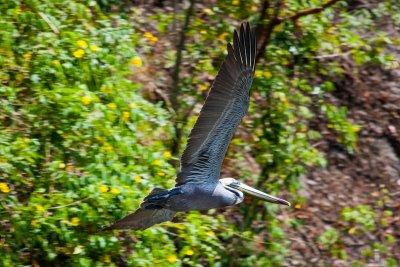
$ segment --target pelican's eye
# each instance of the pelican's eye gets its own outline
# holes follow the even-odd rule
[[[241,183],[237,181],[234,181],[228,185],[231,186],[233,188],[238,188],[240,184]]]

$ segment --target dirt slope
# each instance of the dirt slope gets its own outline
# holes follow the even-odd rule
[[[329,164],[326,169],[314,169],[307,175],[302,178],[303,188],[300,193],[309,200],[305,206],[299,207],[292,213],[287,216],[295,217],[303,222],[304,226],[299,230],[287,229],[288,236],[291,241],[291,252],[286,261],[286,266],[351,266],[352,262],[358,260],[361,266],[385,266],[385,258],[395,258],[400,264],[400,70],[383,70],[374,66],[363,69],[358,75],[349,76],[337,81],[337,90],[331,101],[336,104],[348,106],[351,121],[363,127],[359,135],[358,149],[353,156],[348,153],[329,136],[321,146],[327,157]],[[376,215],[375,229],[367,231],[356,225],[349,222],[345,222],[341,216],[343,208],[360,204],[372,206]],[[318,238],[329,226],[338,230],[340,234],[339,240],[329,248],[318,243]],[[339,250],[344,250],[347,256],[332,255]],[[388,241],[388,234],[396,238]],[[380,248],[378,244],[382,244],[384,248]]]

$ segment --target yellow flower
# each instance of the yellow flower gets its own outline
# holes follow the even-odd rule
[[[136,56],[132,58],[130,62],[133,66],[137,67],[141,67],[143,64],[142,59],[138,56]]]
[[[356,227],[353,227],[349,229],[348,232],[350,235],[353,235],[356,231],[357,230]]]
[[[282,59],[281,63],[284,65],[286,65],[290,62],[289,61],[287,58],[283,58],[285,59]]]
[[[160,176],[165,176],[165,173],[163,172],[158,172],[157,175]]]
[[[150,32],[146,32],[145,31],[144,36],[151,44],[153,44],[157,43],[158,39],[158,38],[151,33]]]
[[[148,39],[153,37],[153,34],[149,32],[145,32],[144,35],[145,38]]]
[[[158,42],[158,38],[155,36],[149,41],[153,44],[154,44]]]
[[[240,4],[240,0],[233,0],[232,3],[232,5],[237,6]]]
[[[110,87],[106,86],[102,86],[101,88],[101,92],[108,94],[112,92],[112,89]]]
[[[31,225],[35,227],[36,226],[38,225],[38,221],[34,219],[34,220],[31,221]]]
[[[36,205],[35,206],[36,210],[41,213],[42,213],[46,210],[45,209],[42,205],[38,204]]]
[[[210,8],[207,8],[203,9],[203,12],[207,14],[208,15],[213,15],[214,14],[213,10],[210,9]]]
[[[110,192],[115,195],[116,195],[120,194],[120,190],[117,188],[112,188]]]
[[[109,144],[105,144],[103,148],[104,148],[105,151],[109,152],[113,151],[113,147]]]
[[[60,66],[61,64],[59,60],[53,60],[52,63],[56,66]]]
[[[219,40],[221,41],[225,41],[228,34],[228,33],[225,32],[225,33],[220,34],[218,37]]]
[[[73,164],[68,164],[65,169],[67,172],[71,172],[75,169],[74,168]]]
[[[102,261],[106,263],[111,263],[111,259],[110,255],[105,255],[102,257]]]
[[[203,83],[203,84],[198,85],[198,89],[203,92],[204,91],[208,90],[208,84]]]
[[[163,157],[167,159],[171,158],[172,155],[170,151],[166,151],[163,153]]]
[[[89,47],[91,51],[95,52],[99,50],[99,47],[96,45],[90,45],[90,47]]]
[[[63,163],[60,163],[59,166],[60,169],[63,169],[67,166]]]
[[[102,193],[103,193],[107,192],[109,188],[107,187],[109,186],[102,184],[104,185],[100,185],[99,187],[99,191]]]
[[[208,230],[207,235],[211,237],[215,237],[215,233],[213,231],[209,231]]]
[[[78,226],[80,223],[80,219],[77,217],[73,217],[70,221],[70,225],[73,226]]]
[[[128,121],[130,117],[130,113],[126,111],[125,110],[122,114],[122,120],[126,122],[127,121]]]
[[[267,70],[263,71],[259,70],[256,70],[255,73],[255,77],[259,78],[264,77],[266,79],[268,79],[272,77],[272,76],[271,72]]]
[[[270,72],[267,70],[263,72],[263,76],[267,79],[271,78],[272,76],[271,72]]]
[[[301,204],[297,204],[293,207],[295,207],[295,209],[301,209],[302,208]]]
[[[152,165],[157,166],[161,166],[162,163],[161,160],[157,159],[153,161],[152,164]]]
[[[76,43],[78,46],[79,47],[84,49],[88,47],[88,45],[86,41],[82,40],[78,40]]]
[[[175,255],[171,255],[167,257],[168,262],[171,263],[175,263],[177,261],[177,257]]]
[[[82,58],[84,56],[85,52],[83,49],[79,49],[73,52],[73,56],[76,58]]]
[[[5,183],[0,183],[0,191],[4,193],[9,193],[10,191],[10,190],[9,186]]]
[[[352,129],[356,132],[359,132],[361,129],[361,127],[357,125],[352,125]]]
[[[115,110],[117,107],[115,103],[110,103],[107,105],[111,110]]]
[[[17,16],[22,13],[22,11],[20,7],[18,7],[14,9],[14,14]]]
[[[133,178],[136,183],[140,183],[142,179],[141,176],[137,175],[136,174]]]
[[[194,253],[194,251],[190,249],[188,249],[185,254],[189,256],[193,255]]]
[[[256,12],[257,12],[258,8],[257,5],[252,5],[250,8],[251,11]]]
[[[81,102],[85,105],[89,105],[92,101],[91,97],[87,95],[86,95],[81,98]]]
[[[32,57],[32,53],[30,52],[25,52],[27,53],[23,54],[23,58],[27,61],[30,61]]]

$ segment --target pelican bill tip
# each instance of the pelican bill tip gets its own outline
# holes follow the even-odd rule
[[[283,199],[278,199],[276,203],[288,206],[289,207],[291,207],[291,203],[290,202]]]

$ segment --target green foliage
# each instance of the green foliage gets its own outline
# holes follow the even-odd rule
[[[171,164],[170,140],[176,138],[173,126],[179,125],[185,137],[195,121],[195,112],[201,104],[226,52],[226,42],[231,40],[235,22],[247,19],[254,25],[259,21],[260,1],[216,1],[211,8],[199,4],[188,28],[179,85],[179,109],[169,113],[168,103],[154,104],[143,97],[144,86],[127,78],[142,76],[144,71],[158,71],[154,77],[164,77],[175,64],[176,47],[166,41],[173,26],[184,21],[185,12],[154,9],[150,15],[126,3],[112,0],[86,1],[37,0],[27,1],[12,0],[0,3],[0,169],[0,266],[46,265],[91,266],[116,266],[126,264],[130,266],[227,266],[282,266],[290,243],[285,238],[283,223],[277,219],[278,207],[252,202],[241,208],[240,220],[231,221],[229,216],[194,212],[177,218],[180,224],[168,223],[143,231],[120,233],[104,233],[97,230],[135,209],[143,197],[154,186],[171,187],[177,172]],[[321,119],[349,151],[355,150],[359,127],[348,121],[346,109],[329,103],[329,96],[335,89],[334,78],[345,72],[337,61],[322,62],[319,56],[348,56],[357,64],[376,63],[388,67],[395,65],[393,56],[384,49],[387,44],[399,44],[384,32],[378,30],[375,22],[390,13],[400,26],[400,17],[390,1],[384,1],[375,9],[348,12],[343,0],[335,9],[329,8],[318,14],[303,17],[296,22],[286,21],[273,28],[266,51],[257,67],[249,113],[241,130],[233,141],[229,153],[238,174],[273,193],[286,188],[298,200],[299,177],[311,166],[326,166],[326,161],[315,145],[323,136],[313,124]],[[356,227],[370,232],[376,228],[376,214],[369,206],[343,209],[342,215],[347,224],[343,232]],[[340,242],[341,230],[329,228],[319,238],[320,244],[330,250],[334,257],[345,259],[347,255]],[[320,6],[320,1],[305,1],[289,0],[278,15],[283,19],[303,9]],[[396,262],[379,242],[364,251],[367,258],[375,248],[386,255],[388,266],[395,266]],[[262,169],[257,173],[244,160],[244,152],[251,154]],[[153,49],[163,37],[165,43],[154,58]],[[266,25],[274,11],[270,7],[261,25]],[[127,13],[117,14],[107,13],[115,7]],[[394,237],[388,234],[384,244],[394,243]],[[146,69],[145,55],[151,59],[151,66]],[[367,38],[362,37],[366,32],[373,33]]]
[[[318,239],[318,242],[325,247],[327,247],[328,248],[337,243],[340,237],[340,235],[338,231],[334,228],[330,227],[323,232]]]
[[[336,258],[346,260],[347,258],[347,253],[342,244],[341,239],[340,232],[334,228],[330,227],[329,227],[319,236],[318,241],[318,243],[325,249],[329,251],[334,258]]]
[[[168,162],[170,155],[165,146],[171,131],[168,115],[163,109],[143,99],[138,92],[140,86],[127,80],[126,75],[140,68],[141,61],[135,50],[137,35],[125,21],[117,17],[112,20],[106,16],[92,2],[89,7],[79,2],[49,1],[36,1],[24,3],[10,1],[1,5],[2,20],[0,30],[1,49],[0,54],[1,100],[0,141],[1,203],[1,265],[6,266],[17,264],[25,265],[32,261],[40,264],[66,261],[70,265],[91,266],[96,262],[109,265],[123,255],[131,256],[127,248],[120,248],[124,237],[95,232],[101,227],[124,215],[138,205],[143,195],[155,185],[168,186],[172,184],[175,171]],[[138,234],[137,239],[156,240],[166,248],[161,251],[152,250],[144,254],[134,256],[136,261],[149,258],[166,260],[168,256],[175,255],[174,245],[167,234],[156,232]],[[143,250],[149,243],[134,245]]]
[[[361,128],[357,125],[353,124],[347,120],[347,109],[344,107],[337,107],[331,104],[326,104],[321,107],[322,111],[325,115],[328,121],[327,127],[333,129],[337,132],[338,136],[338,141],[346,146],[349,152],[353,152],[356,146],[357,138],[357,134]]]
[[[357,225],[359,225],[369,231],[374,230],[376,226],[375,219],[376,221],[376,215],[372,208],[369,206],[363,205],[359,205],[353,208],[347,207],[342,210],[342,216],[344,220],[345,221],[349,222],[354,223]]]
[[[370,238],[380,231],[377,222],[378,218],[382,219],[388,219],[393,215],[391,211],[384,211],[379,218],[378,214],[374,210],[372,206],[362,205],[356,205],[358,206],[344,208],[341,213],[343,222],[342,220],[337,228],[328,228],[318,239],[319,244],[329,251],[332,256],[341,259],[346,259],[347,257],[342,237],[346,235],[353,235],[356,241],[358,236],[367,236]],[[351,266],[364,266],[369,262],[378,260],[383,264],[384,261],[386,266],[397,266],[397,260],[392,257],[391,249],[393,249],[395,239],[391,234],[387,234],[385,238],[367,243],[360,249],[357,260],[352,261]]]

